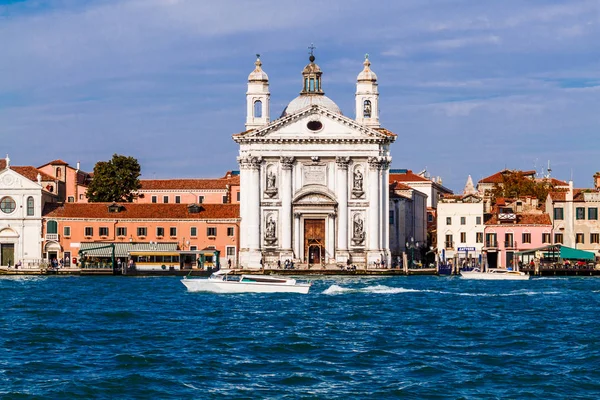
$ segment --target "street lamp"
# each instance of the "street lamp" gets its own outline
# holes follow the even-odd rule
[[[413,266],[414,262],[414,250],[418,248],[419,246],[419,241],[415,242],[413,237],[410,237],[410,241],[407,241],[406,244],[406,249],[410,249],[411,251],[411,261],[409,265]]]

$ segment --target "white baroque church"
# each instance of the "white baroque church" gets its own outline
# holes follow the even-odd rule
[[[279,118],[271,121],[269,82],[259,57],[248,79],[246,131],[232,136],[239,145],[240,185],[241,194],[240,263],[243,268],[259,268],[263,265],[292,260],[297,264],[320,265],[352,263],[358,265],[373,264],[384,260],[390,266],[389,233],[389,168],[391,163],[390,148],[397,135],[380,126],[377,76],[370,68],[370,61],[366,55],[363,69],[357,77],[356,104],[356,117],[353,119],[343,115],[340,109],[323,91],[322,72],[311,53],[309,64],[302,70],[301,94],[289,103]]]

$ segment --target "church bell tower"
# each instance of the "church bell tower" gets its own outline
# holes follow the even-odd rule
[[[248,78],[247,105],[247,117],[245,126],[247,130],[256,129],[268,124],[270,120],[270,98],[268,76],[261,68],[262,64],[259,53],[255,64],[255,68],[250,74]]]
[[[378,111],[378,100],[379,96],[378,91],[377,76],[370,68],[371,63],[369,62],[368,55],[365,55],[364,68],[358,76],[357,79],[357,89],[355,97],[356,105],[356,121],[361,124],[374,128],[380,127]]]

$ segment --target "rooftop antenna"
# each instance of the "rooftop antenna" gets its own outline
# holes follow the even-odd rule
[[[550,166],[550,160],[548,160],[547,172],[547,176],[545,177],[550,178],[552,170]]]

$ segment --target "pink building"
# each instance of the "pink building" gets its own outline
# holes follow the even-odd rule
[[[549,215],[540,210],[537,203],[537,199],[531,198],[526,198],[507,202],[503,199],[497,199],[497,202],[485,223],[484,233],[485,239],[483,250],[487,263],[488,268],[503,268],[512,267],[518,262],[516,252],[538,248],[551,243],[552,225]]]
[[[171,203],[180,204],[239,204],[240,198],[240,179],[237,173],[229,171],[223,178],[211,179],[145,179],[139,180],[142,186],[138,193],[139,197],[134,201],[137,203],[159,203],[166,204]]]
[[[76,168],[71,167],[68,163],[59,159],[50,162],[39,167],[38,169],[48,175],[54,177],[56,184],[56,191],[59,201],[64,202],[88,202],[86,194],[88,185],[91,179],[91,175],[87,172],[81,171],[78,162]]]
[[[99,245],[117,244],[121,252],[118,257],[128,257],[129,252],[143,244],[155,248],[169,248],[175,250],[192,252],[207,249],[214,249],[220,251],[220,260],[223,265],[237,265],[239,234],[239,204],[189,204],[87,203],[46,204],[43,214],[44,259],[64,259],[66,264],[78,257],[79,249]]]

